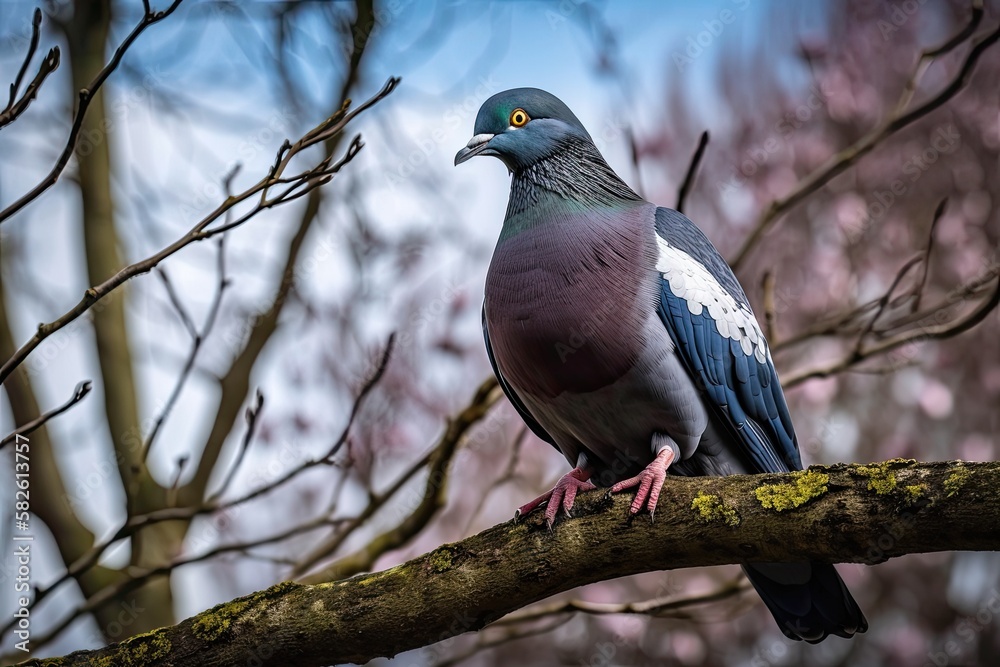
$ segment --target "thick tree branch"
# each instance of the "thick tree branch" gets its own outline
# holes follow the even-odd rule
[[[1000,549],[1000,463],[893,461],[878,464],[822,466],[791,474],[691,478],[671,477],[664,487],[656,522],[626,519],[629,498],[596,491],[579,497],[575,518],[559,521],[551,532],[539,514],[519,523],[507,522],[382,572],[311,586],[287,582],[219,606],[180,623],[99,650],[77,652],[64,658],[28,661],[25,665],[141,664],[145,666],[244,665],[251,659],[262,666],[358,663],[412,649],[482,627],[523,606],[581,585],[647,571],[758,561],[809,560],[874,564],[909,553]]]

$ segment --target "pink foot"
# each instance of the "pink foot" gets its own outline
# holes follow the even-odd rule
[[[640,512],[644,506],[648,506],[651,517],[653,516],[660,492],[666,476],[667,469],[674,459],[674,453],[672,447],[664,447],[641,473],[631,478],[618,482],[611,487],[610,493],[617,493],[638,486],[638,490],[630,508],[630,513],[634,515]]]
[[[592,473],[590,470],[577,467],[562,477],[556,484],[554,488],[517,509],[515,513],[515,519],[527,515],[543,503],[547,502],[545,516],[550,529],[552,527],[560,506],[568,516],[576,497],[579,492],[592,490],[597,488],[592,482],[588,481]]]

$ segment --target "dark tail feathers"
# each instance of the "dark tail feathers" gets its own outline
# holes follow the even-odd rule
[[[791,639],[817,643],[831,634],[846,638],[867,630],[867,620],[832,564],[806,563],[757,563],[744,565],[743,570],[772,614],[783,633]]]

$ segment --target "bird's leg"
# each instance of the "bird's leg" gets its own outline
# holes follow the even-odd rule
[[[576,498],[578,492],[596,489],[595,485],[589,480],[593,472],[592,468],[586,463],[586,459],[581,455],[575,468],[561,478],[556,484],[554,488],[517,509],[515,513],[515,520],[530,513],[543,503],[547,503],[545,511],[545,516],[550,529],[553,524],[560,506],[568,516]]]
[[[618,482],[611,487],[609,493],[617,493],[638,486],[638,490],[630,508],[630,514],[634,515],[639,513],[644,506],[648,507],[652,519],[660,492],[666,476],[668,468],[678,454],[677,445],[667,437],[656,434],[653,438],[654,458],[641,473],[628,479]]]

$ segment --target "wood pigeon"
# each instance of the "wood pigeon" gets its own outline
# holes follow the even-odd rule
[[[541,439],[553,445],[574,467],[553,489],[518,509],[521,516],[544,504],[550,527],[560,507],[568,514],[578,492],[607,486],[612,493],[638,488],[629,510],[634,515],[646,507],[652,516],[666,474],[695,475],[784,472],[803,468],[792,423],[763,333],[732,270],[700,229],[681,213],[643,201],[607,164],[581,122],[561,100],[540,89],[520,88],[495,94],[483,104],[475,121],[475,135],[455,157],[456,165],[480,154],[498,157],[513,175],[508,206],[486,280],[482,322],[487,352],[501,387],[529,428]],[[868,629],[866,620],[832,564],[804,563],[749,563],[742,567],[787,637],[819,643],[831,633],[846,638]]]

